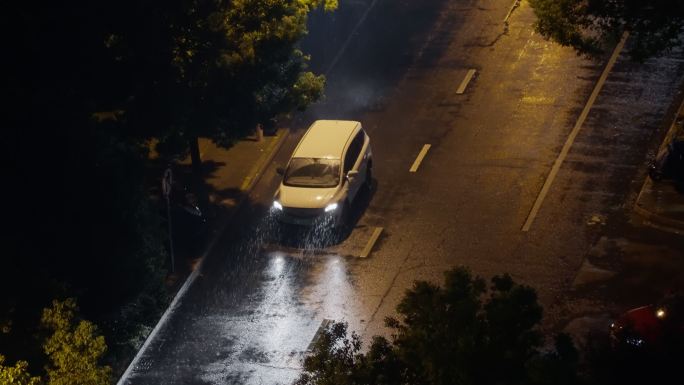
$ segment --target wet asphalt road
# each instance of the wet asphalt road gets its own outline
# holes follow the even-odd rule
[[[332,15],[316,14],[303,49],[312,54],[312,69],[328,75],[327,99],[298,118],[299,125],[261,180],[233,225],[222,234],[209,255],[200,274],[172,312],[125,382],[132,384],[289,384],[297,377],[308,345],[323,319],[345,321],[365,339],[384,332],[383,319],[392,313],[403,293],[417,278],[441,282],[443,270],[462,264],[486,278],[505,272],[537,289],[545,311],[545,328],[558,331],[577,316],[614,311],[615,295],[596,295],[608,291],[600,285],[577,287],[576,280],[590,258],[593,264],[620,273],[620,255],[594,252],[607,238],[641,236],[640,243],[649,244],[649,235],[630,219],[630,203],[643,180],[647,158],[658,138],[655,133],[684,75],[684,56],[680,51],[642,65],[630,63],[624,53],[618,60],[528,232],[520,231],[550,170],[603,69],[603,63],[589,61],[540,38],[533,31],[534,15],[525,2],[503,23],[513,1],[365,0],[340,2],[340,10]],[[342,243],[334,244],[325,230],[283,234],[267,213],[278,181],[274,168],[285,164],[304,127],[317,118],[361,120],[373,143],[375,188],[356,204],[355,227]],[[662,255],[684,256],[681,238],[657,238]],[[376,226],[385,229],[369,259],[357,258]],[[416,173],[408,171],[424,144],[432,145]],[[455,93],[469,69],[477,70],[463,94]],[[624,292],[620,303],[631,304]]]

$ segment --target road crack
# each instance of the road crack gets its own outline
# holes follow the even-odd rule
[[[394,286],[397,279],[399,275],[404,271],[403,267],[412,255],[414,250],[416,246],[414,244],[408,252],[407,252],[406,256],[400,265],[393,277],[385,293],[381,296],[380,301],[373,312],[365,326],[363,331],[364,335],[374,320],[376,315],[383,304],[385,300]]]
[[[520,7],[520,0],[516,0],[512,5],[503,21],[503,31],[494,37],[495,38],[488,43],[482,44],[474,44],[470,46],[472,46],[485,48],[494,46],[502,37],[508,35],[509,29],[510,23],[509,25],[509,20],[512,15],[514,11]]]

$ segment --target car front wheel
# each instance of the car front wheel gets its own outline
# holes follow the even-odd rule
[[[365,186],[369,191],[372,187],[372,166],[371,168],[369,163],[369,166],[366,171],[365,181],[364,182]]]

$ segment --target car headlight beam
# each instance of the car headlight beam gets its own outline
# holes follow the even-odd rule
[[[338,205],[337,203],[331,203],[326,206],[324,210],[325,212],[329,212],[333,211],[337,209]]]

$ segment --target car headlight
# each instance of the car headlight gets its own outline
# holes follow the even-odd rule
[[[273,208],[275,208],[277,210],[282,211],[283,207],[280,202],[278,202],[277,200],[273,202]]]
[[[338,206],[338,204],[336,203],[331,203],[326,206],[324,211],[326,212],[330,212],[336,210]]]

